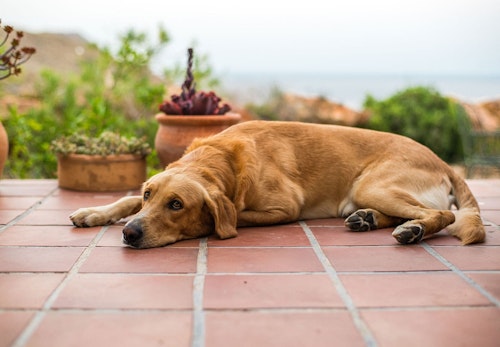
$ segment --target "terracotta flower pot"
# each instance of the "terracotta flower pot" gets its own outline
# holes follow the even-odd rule
[[[146,179],[146,158],[142,156],[129,154],[105,156],[97,156],[77,154],[71,154],[66,156],[58,155],[58,179],[59,187],[69,189],[81,191],[118,191],[138,189]]]
[[[206,137],[217,133],[241,121],[241,115],[236,113],[228,113],[224,115],[167,115],[163,113],[155,115],[159,125],[155,140],[155,147],[162,166],[166,166],[170,163],[179,159],[183,154],[185,150],[195,138],[202,137]]]
[[[0,178],[2,175],[4,166],[8,156],[8,149],[9,147],[8,136],[5,130],[1,121],[0,122]]]

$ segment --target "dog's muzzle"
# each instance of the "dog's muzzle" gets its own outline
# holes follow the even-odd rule
[[[139,219],[135,219],[128,222],[124,227],[123,232],[122,230],[123,236],[123,241],[124,243],[133,247],[138,247],[140,244],[143,237],[143,231],[141,222]]]

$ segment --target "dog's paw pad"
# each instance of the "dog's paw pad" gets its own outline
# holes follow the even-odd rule
[[[373,230],[377,228],[374,215],[372,211],[364,210],[358,210],[352,214],[345,220],[345,224],[350,230],[355,231],[366,231]]]
[[[75,227],[87,228],[93,226],[88,224],[85,218],[77,219],[71,219],[70,217],[70,219],[72,223]]]
[[[392,235],[399,243],[404,244],[408,244],[417,243],[422,240],[424,234],[424,230],[422,226],[414,224],[412,225],[406,225],[402,224],[393,231]]]
[[[73,225],[76,227],[80,227],[85,228],[89,227],[85,222],[81,222],[73,220],[72,221]]]

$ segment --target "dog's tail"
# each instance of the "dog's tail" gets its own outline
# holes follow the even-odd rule
[[[463,245],[482,242],[485,240],[486,233],[482,221],[478,204],[464,180],[452,171],[450,177],[453,188],[453,193],[458,210],[456,214],[455,222],[447,227],[448,232],[452,235],[460,239]]]

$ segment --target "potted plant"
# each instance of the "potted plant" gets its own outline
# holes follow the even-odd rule
[[[117,191],[138,189],[146,179],[146,156],[152,151],[145,139],[127,138],[112,132],[104,132],[95,138],[79,134],[74,134],[62,137],[52,142],[51,148],[58,156],[58,179],[59,187],[69,189],[83,191]]]
[[[22,31],[14,31],[14,27],[6,25],[2,28],[5,33],[4,39],[0,41],[0,81],[14,75],[19,75],[21,71],[20,65],[26,62],[36,51],[34,47],[19,47],[24,34]],[[6,159],[7,160],[9,144],[8,141],[8,137],[0,118],[0,176],[1,176]],[[8,41],[11,34],[15,33],[15,37],[9,42],[9,47],[4,50],[2,48]],[[0,21],[0,28],[1,26],[1,19]]]
[[[221,99],[212,91],[207,92],[201,91],[196,91],[192,72],[193,56],[193,48],[188,48],[188,61],[186,75],[180,95],[172,95],[170,100],[164,101],[159,107],[160,112],[156,116],[159,126],[155,140],[155,147],[161,163],[165,166],[181,157],[187,147],[195,137],[205,137],[217,133],[237,123],[241,120],[241,115],[234,113],[230,113],[231,107],[227,104],[221,104]]]

